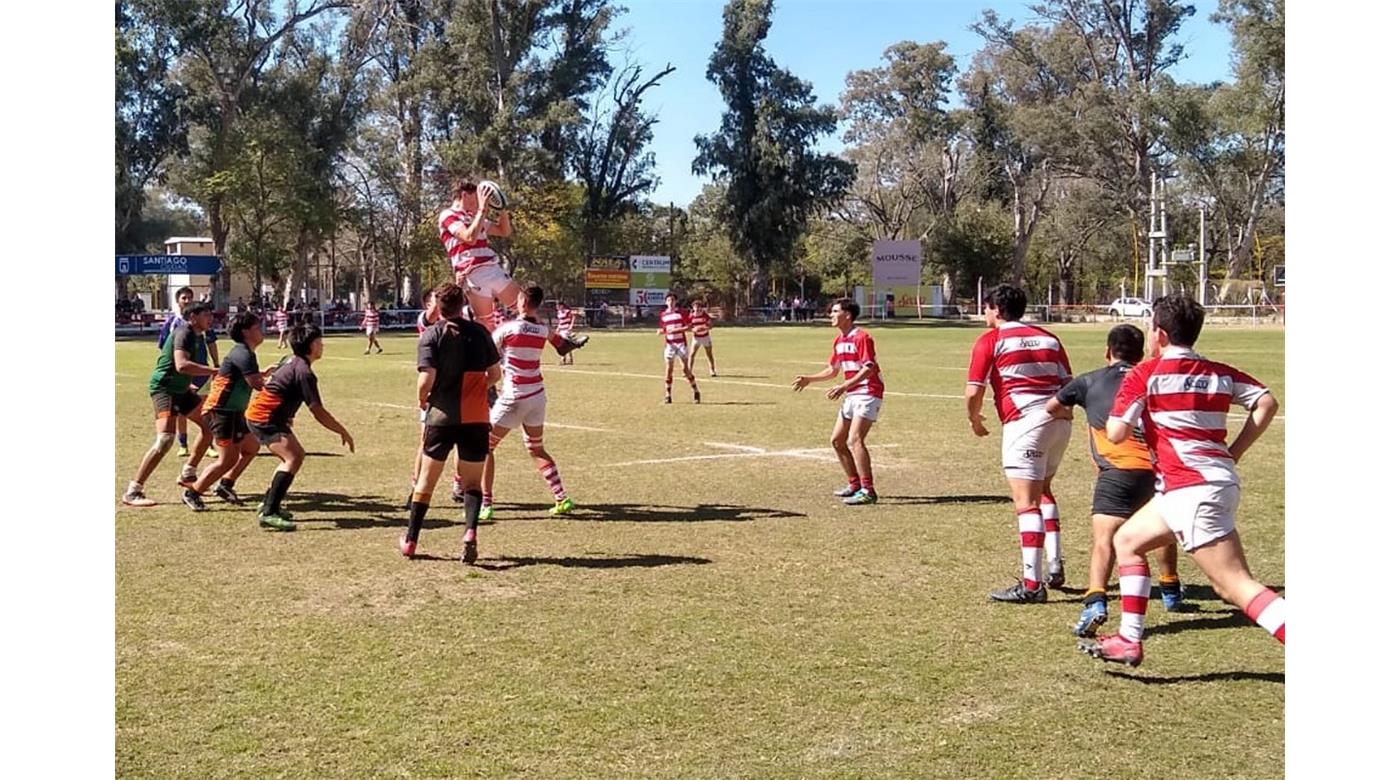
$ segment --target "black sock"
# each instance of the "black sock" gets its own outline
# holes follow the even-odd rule
[[[291,485],[295,475],[289,472],[279,470],[274,472],[269,490],[263,504],[264,509],[263,514],[272,515],[280,512],[281,503]]]
[[[465,495],[463,503],[464,511],[464,515],[469,529],[473,529],[477,528],[480,509],[482,504],[483,494],[479,488],[473,488],[465,491]]]
[[[220,486],[230,490],[234,488],[235,484],[234,480],[227,478],[221,478],[219,481]]]
[[[429,504],[425,501],[416,501],[411,501],[409,513],[409,525],[406,536],[409,541],[417,543],[422,526],[429,508]]]

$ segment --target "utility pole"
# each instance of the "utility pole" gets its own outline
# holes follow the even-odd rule
[[[1203,202],[1199,206],[1199,235],[1198,239],[1199,253],[1198,292],[1199,302],[1203,308],[1207,302],[1206,288],[1207,276],[1206,221],[1206,208]]]
[[[1146,298],[1149,303],[1155,298],[1155,277],[1165,277],[1165,265],[1167,258],[1167,216],[1164,203],[1165,197],[1165,184],[1154,172],[1151,182],[1151,186],[1148,233],[1149,250],[1146,277]],[[1161,269],[1158,261],[1161,256]],[[1167,289],[1164,282],[1163,289]]]

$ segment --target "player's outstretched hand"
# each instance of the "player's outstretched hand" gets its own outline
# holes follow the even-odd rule
[[[831,400],[833,400],[839,397],[845,392],[844,387],[840,385],[836,385],[828,390],[826,393],[826,397]]]
[[[985,437],[989,435],[989,432],[982,421],[986,418],[979,414],[976,418],[971,419],[972,432],[978,437]]]
[[[355,450],[355,446],[353,438],[348,431],[343,431],[341,435],[342,444],[348,447],[349,451],[353,454]]]
[[[792,389],[799,392],[809,384],[810,380],[805,376],[798,376],[791,385]]]

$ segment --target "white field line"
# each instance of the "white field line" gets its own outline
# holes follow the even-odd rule
[[[660,374],[646,374],[622,372],[603,372],[556,368],[556,373],[651,379],[661,381],[665,378]],[[791,389],[791,385],[772,383],[731,380],[703,377],[696,377],[705,383],[784,389]],[[963,400],[964,396],[902,392],[886,390],[884,395],[893,396],[928,398],[954,400]]]
[[[771,451],[745,445],[704,442],[705,445],[723,448],[738,448],[746,451],[741,452],[718,454],[685,456],[669,458],[647,459],[607,464],[603,467],[614,467],[663,464],[692,461],[745,458],[775,457],[789,459],[817,460],[823,462],[836,462],[836,456],[827,448],[802,448]],[[899,446],[894,444],[883,444],[870,447],[891,448]]]
[[[600,432],[609,433],[614,432],[610,429],[577,425],[566,424],[549,421],[545,423],[547,428],[555,428],[553,427],[568,429],[585,431],[590,432]]]
[[[592,432],[612,432],[611,429],[558,423],[550,421],[546,423],[546,428],[559,428]],[[405,405],[380,402],[362,401],[357,402],[363,405],[409,411],[418,411],[418,407]]]

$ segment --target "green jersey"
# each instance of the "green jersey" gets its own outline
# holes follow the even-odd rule
[[[148,391],[153,394],[162,390],[174,396],[180,395],[189,390],[193,377],[176,371],[174,354],[177,349],[185,352],[191,360],[197,359],[201,338],[187,325],[182,325],[165,341],[148,384]]]

